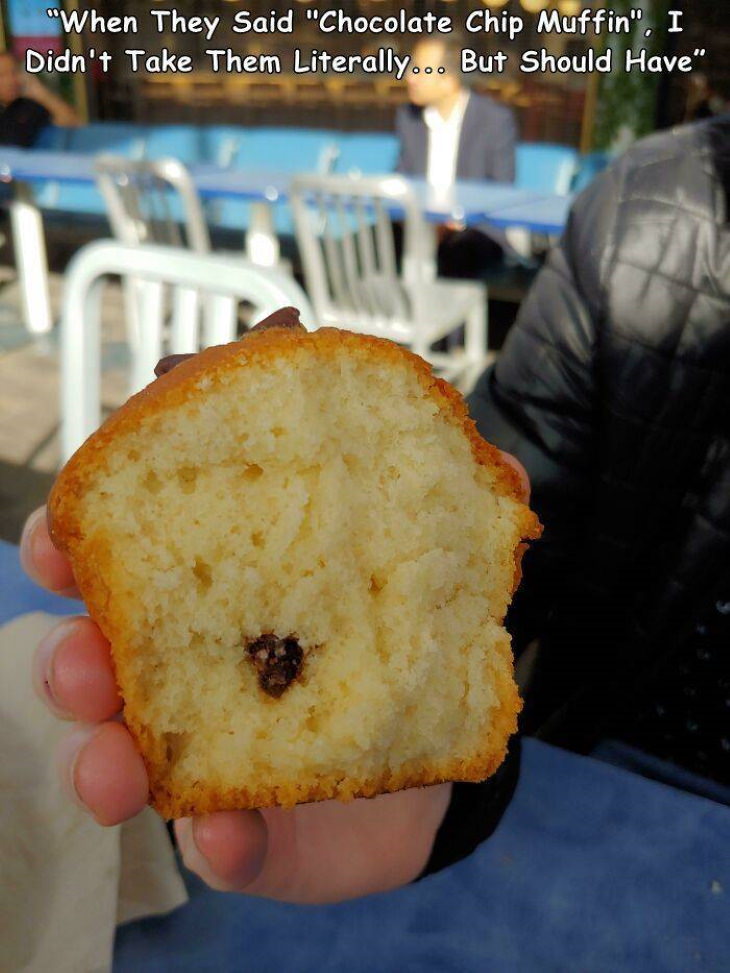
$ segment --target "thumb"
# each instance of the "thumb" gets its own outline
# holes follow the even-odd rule
[[[175,822],[175,832],[185,865],[199,876],[212,888],[219,891],[244,891],[260,874],[264,866],[268,849],[268,831],[263,816],[256,810],[219,812],[196,818],[183,818]]]

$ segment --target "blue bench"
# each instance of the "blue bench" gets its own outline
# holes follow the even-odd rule
[[[209,142],[217,154],[209,160],[235,168],[266,169],[282,172],[310,172],[325,173],[331,170],[339,133],[327,130],[264,127],[252,129],[238,129],[238,136],[231,127],[226,127],[219,135],[215,127],[210,131]],[[241,230],[249,224],[250,204],[244,201],[219,199],[207,204],[211,226],[231,230]],[[273,214],[275,230],[279,236],[294,236],[293,220],[288,207],[276,207]]]
[[[516,173],[515,182],[518,187],[548,194],[567,195],[571,190],[572,183],[577,171],[580,156],[577,150],[566,146],[547,143],[519,143],[516,152]]]
[[[368,132],[340,135],[337,141],[337,154],[334,164],[334,171],[344,174],[376,175],[393,172],[396,166],[398,153],[398,140],[394,134],[381,132]]]
[[[94,123],[81,127],[68,129],[50,126],[45,129],[34,147],[40,149],[95,155],[104,152],[136,158],[142,158],[145,144],[144,132],[134,123]],[[96,187],[88,184],[57,183],[51,181],[34,187],[35,199],[39,206],[45,211],[81,214],[96,217],[104,217],[106,213],[104,202]]]
[[[570,191],[577,192],[581,192],[598,175],[609,165],[612,159],[612,155],[607,152],[594,152],[581,156],[573,181]]]

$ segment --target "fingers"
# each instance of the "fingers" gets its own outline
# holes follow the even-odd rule
[[[108,644],[95,624],[86,617],[64,619],[45,637],[36,650],[33,662],[33,682],[37,693],[54,714],[63,718],[83,721],[62,741],[58,755],[59,769],[64,790],[78,804],[91,813],[101,825],[114,825],[136,815],[147,803],[149,785],[146,770],[129,731],[119,722],[110,722],[120,711],[122,703],[118,693]]]
[[[530,497],[530,483],[528,474],[525,468],[519,460],[511,454],[500,450],[501,456],[504,462],[512,468],[517,474],[521,491],[521,498],[524,503],[529,503]]]
[[[63,788],[71,799],[91,813],[99,824],[111,826],[132,818],[142,810],[147,803],[149,787],[145,766],[127,729],[120,723],[108,722],[100,725],[80,725],[62,741],[58,754],[59,771]]]
[[[109,645],[96,625],[86,616],[66,619],[49,632],[36,649],[33,661],[33,684],[39,698],[59,717],[93,723],[111,719],[121,710],[122,702],[118,692]]]
[[[197,874],[211,887],[220,891],[244,891],[260,876],[266,861],[268,846],[268,833],[266,824],[260,811],[240,811],[220,812],[197,818],[184,818],[175,822],[176,834],[185,865]]]
[[[53,544],[48,531],[46,516],[46,508],[42,507],[32,513],[26,522],[20,544],[20,557],[22,566],[26,574],[39,585],[57,594],[70,597],[79,597],[69,560]]]

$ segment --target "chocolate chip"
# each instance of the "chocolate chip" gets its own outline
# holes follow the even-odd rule
[[[305,330],[299,319],[299,312],[297,308],[293,307],[285,307],[274,312],[251,328],[249,333],[262,331],[277,327],[282,328],[289,328],[301,330]]]
[[[275,698],[279,698],[301,671],[303,652],[295,636],[291,635],[281,639],[272,633],[266,633],[246,643],[246,650],[258,674],[259,685],[267,694]]]
[[[156,377],[160,377],[173,369],[183,361],[191,357],[193,357],[192,354],[177,354],[164,357],[155,365],[154,373]]]
[[[299,320],[299,310],[294,307],[284,307],[274,312],[252,327],[246,334],[263,331],[273,328],[283,328],[301,330],[306,330]],[[159,361],[154,370],[155,376],[159,377],[174,369],[179,364],[188,358],[194,357],[190,354],[169,355]]]

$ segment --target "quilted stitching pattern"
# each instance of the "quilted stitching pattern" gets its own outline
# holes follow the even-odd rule
[[[481,379],[469,403],[482,434],[519,455],[531,474],[534,504],[547,530],[525,561],[525,587],[516,604],[525,638],[540,631],[548,614],[574,649],[564,666],[574,668],[578,653],[595,676],[663,644],[670,651],[730,563],[730,229],[727,197],[730,115],[721,120],[662,133],[638,144],[590,185],[577,200],[561,243],[553,252],[526,301],[496,367]]]

